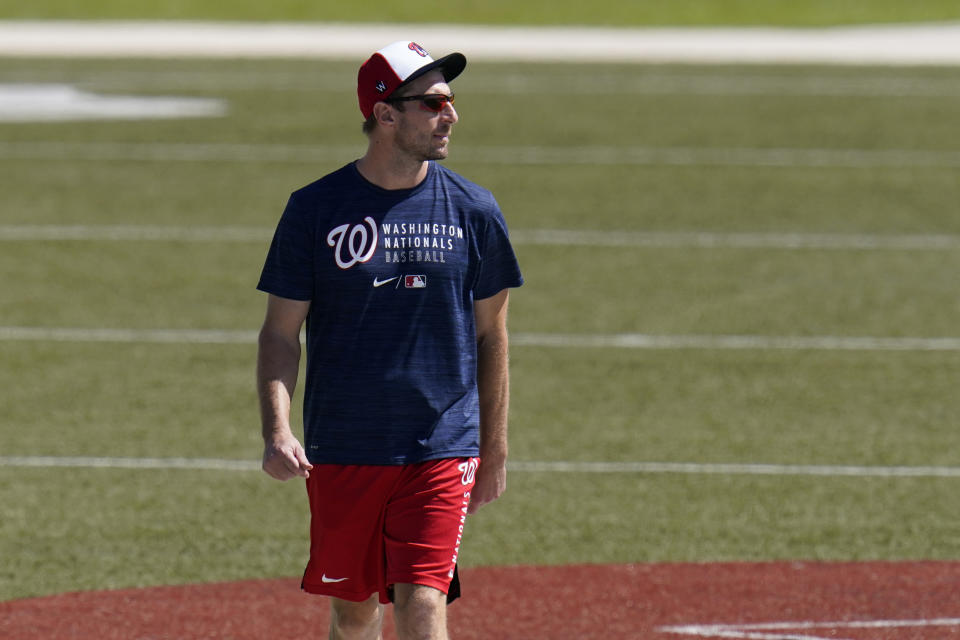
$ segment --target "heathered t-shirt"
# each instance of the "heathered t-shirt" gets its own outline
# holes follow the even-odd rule
[[[426,179],[412,190],[383,190],[363,178],[353,163],[293,193],[276,230],[257,289],[288,299],[312,301],[307,319],[304,437],[308,459],[315,464],[405,464],[447,457],[476,456],[479,452],[479,410],[476,377],[477,354],[473,302],[524,283],[499,207],[490,192],[432,161]]]

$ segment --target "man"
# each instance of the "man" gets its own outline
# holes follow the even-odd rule
[[[276,479],[305,478],[311,510],[311,553],[302,584],[305,591],[331,597],[331,639],[380,638],[384,605],[392,601],[399,638],[447,639],[445,602],[456,595],[455,569],[466,514],[500,497],[506,486],[508,384],[506,326],[508,289],[523,282],[500,210],[490,193],[434,162],[447,157],[450,134],[458,118],[449,84],[465,68],[466,58],[457,52],[434,61],[418,44],[406,41],[389,45],[369,58],[358,73],[358,97],[369,148],[361,159],[292,194],[277,229],[258,287],[270,295],[259,339],[258,382],[265,449],[262,469]],[[304,397],[304,447],[291,432],[289,413],[300,357],[300,329],[307,322],[307,376]]]

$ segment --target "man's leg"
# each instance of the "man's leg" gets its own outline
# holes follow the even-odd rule
[[[354,602],[331,597],[331,611],[330,640],[380,640],[383,617],[383,608],[379,603],[378,594],[374,593],[368,600],[361,602]]]
[[[399,640],[448,640],[446,613],[446,596],[443,592],[428,586],[406,584],[395,584],[394,589],[394,615],[397,633]]]

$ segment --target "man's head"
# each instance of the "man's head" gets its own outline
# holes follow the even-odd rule
[[[448,152],[448,145],[452,129],[459,117],[453,105],[453,95],[441,71],[434,69],[410,82],[387,99],[376,103],[370,119],[376,125],[367,133],[380,149],[391,149],[397,157],[403,157],[417,162],[446,159]]]
[[[466,58],[460,53],[453,53],[439,59],[435,60],[417,43],[409,41],[398,41],[387,46],[373,54],[361,67],[358,74],[358,99],[361,112],[368,123],[373,115],[373,108],[376,103],[386,101],[398,91],[434,70],[439,70],[445,82],[450,82],[462,72],[466,64]]]

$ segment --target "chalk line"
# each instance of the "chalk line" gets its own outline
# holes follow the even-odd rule
[[[186,21],[21,21],[0,21],[0,55],[26,57],[30,56],[264,58],[299,58],[362,60],[389,42],[413,38],[434,52],[463,51],[471,60],[606,63],[616,62],[699,63],[934,65],[960,64],[960,25],[952,23],[830,27],[814,29],[753,27],[637,28],[496,26],[429,24],[226,23]]]
[[[960,235],[932,234],[906,234],[820,233],[788,232],[677,232],[605,230],[517,229],[511,232],[512,243],[523,245],[648,248],[703,248],[813,250],[898,250],[905,251],[960,250]],[[269,227],[217,226],[93,225],[0,225],[0,241],[138,241],[241,243],[267,243],[275,230]]]
[[[749,624],[702,624],[667,626],[657,628],[658,632],[709,638],[730,638],[746,640],[843,640],[833,634],[826,636],[807,635],[806,632],[814,632],[819,629],[841,630],[846,629],[884,629],[938,627],[960,627],[960,618],[933,618],[931,619],[897,620],[874,620],[852,621],[818,622],[807,621],[801,622],[780,622]],[[805,634],[790,633],[794,631]]]
[[[662,474],[750,476],[795,476],[871,478],[960,478],[960,467],[938,466],[880,466],[756,464],[623,461],[510,461],[508,465],[509,470],[517,472],[563,474],[575,473],[596,474]],[[253,471],[260,470],[260,461],[251,460],[171,457],[167,458],[57,456],[0,456],[0,467],[47,468],[74,468],[152,470]]]
[[[602,95],[650,96],[673,95],[850,97],[877,98],[902,97],[911,98],[960,98],[960,79],[906,74],[900,70],[873,73],[866,77],[861,71],[827,75],[808,72],[801,75],[739,70],[710,75],[678,70],[671,73],[643,69],[627,75],[600,67],[587,74],[555,68],[545,71],[475,69],[458,82],[459,90],[472,95],[524,95],[534,92],[540,95]],[[328,71],[321,65],[304,70],[255,69],[177,70],[137,68],[129,62],[127,67],[95,70],[19,69],[0,70],[0,82],[25,84],[48,83],[69,83],[88,90],[133,91],[230,91],[259,89],[273,91],[340,91],[353,80],[353,72]]]
[[[960,151],[951,150],[904,149],[664,147],[593,145],[589,146],[472,146],[458,149],[451,162],[491,165],[558,166],[682,166],[790,168],[840,168],[851,169],[917,167],[953,169],[960,168]],[[18,141],[0,141],[0,159],[47,161],[71,161],[82,160],[104,162],[128,161],[143,162],[292,163],[343,162],[363,155],[362,147],[355,145],[311,145],[223,143],[157,143]]]
[[[960,351],[960,338],[951,337],[935,338],[903,337],[817,336],[706,335],[657,335],[630,333],[614,334],[572,334],[518,333],[511,335],[511,345],[517,346],[572,348],[603,348],[677,350],[688,349],[713,350],[790,350],[855,351]]]
[[[645,349],[652,350],[773,350],[818,351],[871,351],[960,352],[960,337],[874,337],[852,336],[771,336],[749,335],[657,335],[632,333],[610,334],[582,334],[517,332],[510,335],[511,345],[518,347]],[[79,328],[0,326],[0,342],[50,342],[168,344],[253,344],[257,341],[257,330],[187,329]]]

